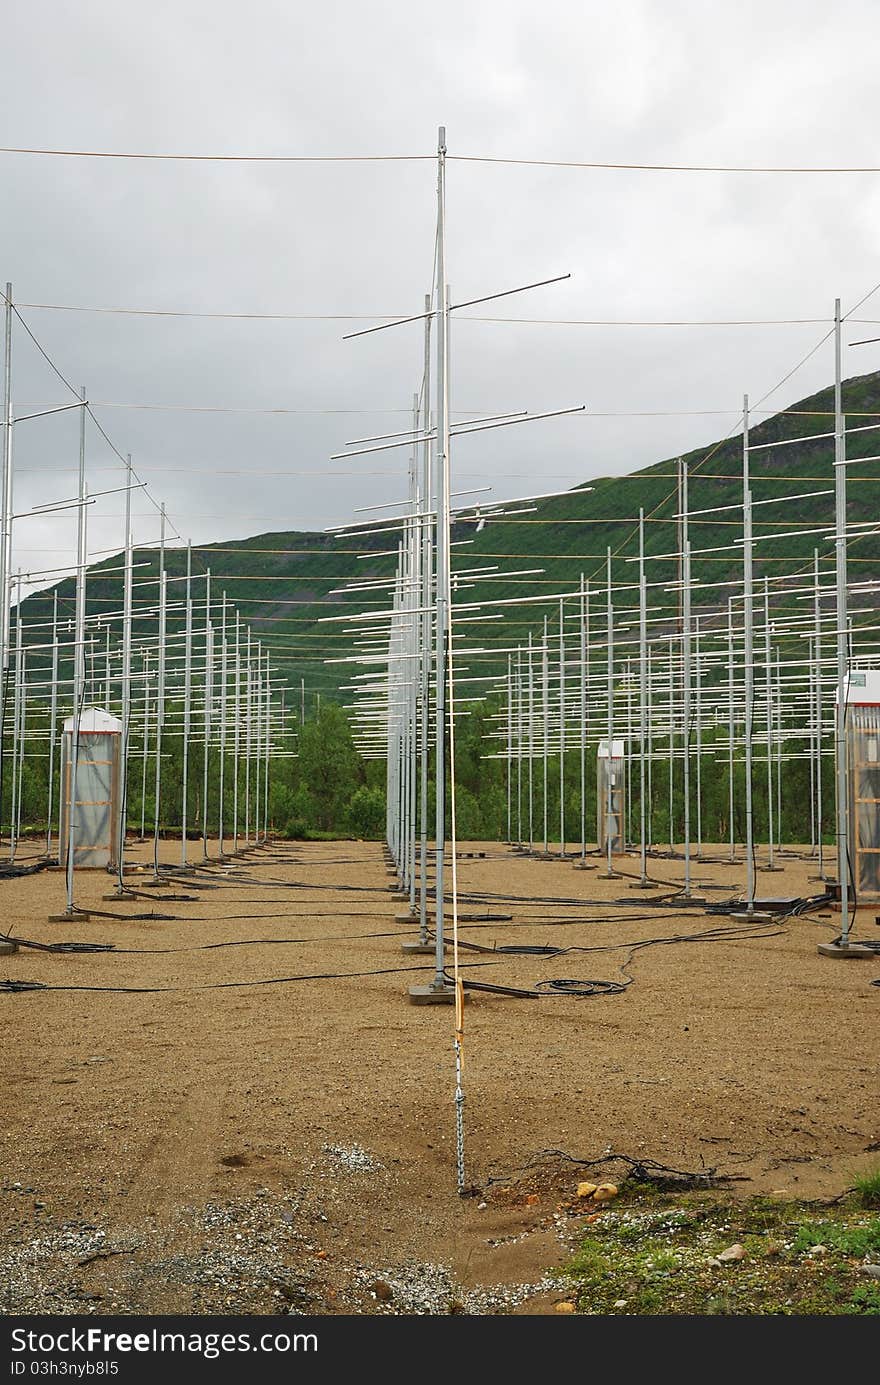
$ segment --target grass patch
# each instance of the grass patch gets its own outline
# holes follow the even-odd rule
[[[579,1311],[588,1314],[880,1315],[880,1283],[865,1278],[863,1261],[880,1262],[880,1218],[869,1211],[856,1191],[846,1202],[823,1206],[761,1198],[736,1201],[710,1193],[666,1194],[645,1190],[633,1193],[591,1225],[563,1273],[570,1279]],[[742,1248],[742,1258],[725,1261],[717,1258],[736,1244]]]
[[[880,1209],[880,1167],[857,1178],[854,1183],[854,1195],[862,1207]]]

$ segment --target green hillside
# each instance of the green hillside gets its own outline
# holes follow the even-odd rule
[[[297,689],[303,677],[309,694],[334,695],[352,668],[323,662],[350,653],[349,638],[339,624],[320,624],[321,617],[385,606],[385,598],[335,592],[346,580],[393,574],[395,538],[334,538],[322,533],[284,531],[193,549],[194,598],[203,604],[206,572],[212,573],[212,617],[219,624],[221,595],[224,591]],[[605,581],[605,549],[612,548],[614,583],[635,582],[636,568],[624,560],[636,554],[638,507],[645,508],[647,554],[676,552],[676,462],[672,458],[628,475],[588,480],[592,489],[545,501],[532,514],[489,520],[478,534],[474,522],[457,524],[454,537],[472,541],[455,551],[455,567],[543,568],[541,576],[489,579],[461,594],[460,601],[537,597],[577,588],[581,572],[595,589]],[[797,501],[755,509],[755,536],[833,523],[833,494],[805,498],[809,492],[833,488],[833,439],[807,437],[832,431],[833,396],[829,388],[751,427],[752,445],[796,436],[804,442],[752,454],[751,469],[755,501],[797,493]],[[690,511],[741,501],[742,443],[738,436],[688,455]],[[826,567],[834,552],[829,539],[801,535],[755,546],[755,577],[801,572],[811,561],[815,545]],[[558,602],[504,609],[504,620],[476,626],[480,647],[504,648],[538,630],[545,613],[558,620]],[[716,584],[742,576],[739,552],[715,552],[693,558],[694,611],[725,594]],[[880,422],[880,372],[845,381],[843,396],[849,430]],[[89,569],[88,616],[121,610],[122,580],[118,555]],[[719,548],[742,536],[741,514],[734,510],[709,519],[693,519],[689,533],[693,550]],[[849,470],[849,520],[872,520],[877,512],[872,483],[880,479],[880,461]],[[138,551],[136,602],[156,604],[158,557],[154,549]],[[880,554],[877,537],[850,542],[851,581],[867,575]],[[51,617],[51,590],[28,597],[22,609],[26,625],[44,622]],[[847,457],[873,456],[880,450],[876,433],[867,430],[848,437]],[[67,578],[58,585],[59,611],[66,622],[74,613],[74,582]],[[652,593],[653,616],[674,615],[677,598],[659,588]],[[662,583],[676,578],[678,565],[672,560],[649,564],[649,582]],[[179,579],[185,571],[185,552],[176,548],[165,555],[169,579]],[[135,638],[156,632],[155,615],[135,621]],[[535,453],[535,483],[523,489],[539,489],[545,458]],[[182,599],[183,583],[169,580],[169,602]],[[618,592],[618,605],[633,604],[634,593]],[[172,613],[168,629],[179,629],[183,618]],[[44,637],[36,631],[27,637],[33,643]]]

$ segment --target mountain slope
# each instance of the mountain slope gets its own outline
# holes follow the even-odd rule
[[[323,661],[351,653],[350,637],[339,624],[320,624],[324,616],[384,607],[386,599],[362,593],[345,595],[336,590],[350,579],[393,574],[395,539],[386,536],[335,539],[325,534],[283,531],[192,549],[193,593],[199,608],[194,624],[202,625],[207,571],[211,572],[212,618],[218,626],[224,590],[297,690],[303,677],[310,693],[335,694],[352,667]],[[646,515],[646,552],[651,556],[677,552],[677,462],[668,460],[626,476],[591,479],[591,488],[540,503],[535,514],[490,520],[478,534],[474,522],[457,524],[454,537],[471,541],[455,551],[456,567],[543,568],[540,576],[487,579],[460,596],[462,601],[539,597],[576,589],[582,572],[594,590],[605,582],[605,553],[612,548],[614,584],[636,582],[636,565],[624,562],[638,552],[637,518],[640,505]],[[750,459],[754,501],[795,494],[798,500],[755,509],[755,536],[794,534],[755,546],[755,578],[804,570],[818,545],[825,569],[834,554],[830,540],[793,531],[833,524],[834,494],[810,494],[833,489],[833,392],[828,388],[751,428],[753,448],[791,436],[805,439],[793,445],[754,451]],[[741,580],[742,562],[739,551],[697,552],[728,547],[742,534],[741,510],[691,520],[695,611],[728,593],[720,583]],[[717,506],[738,506],[742,496],[742,441],[740,435],[687,455],[690,512]],[[503,619],[477,627],[480,647],[504,649],[538,629],[545,613],[558,624],[557,601],[503,609]],[[117,636],[123,591],[118,555],[89,569],[88,617],[107,613],[112,636]],[[880,423],[880,372],[845,381],[843,397],[849,430]],[[136,601],[154,612],[135,621],[134,638],[155,634],[158,558],[154,550],[138,550]],[[874,520],[879,461],[848,470],[848,520]],[[649,563],[652,615],[674,617],[678,597],[661,589],[678,576],[676,559]],[[880,556],[880,542],[873,536],[850,542],[851,581],[868,575]],[[25,624],[43,626],[28,635],[29,644],[41,641],[51,612],[51,590],[27,597],[22,612]],[[166,553],[170,604],[182,600],[185,551]],[[874,457],[880,449],[875,431],[850,432],[847,457]],[[67,578],[57,585],[60,615],[68,622],[74,611],[74,582]],[[633,605],[634,592],[617,591],[617,606]],[[170,611],[169,631],[181,629],[182,613]],[[539,488],[543,459],[536,453],[534,487]],[[500,670],[506,654],[489,664]]]

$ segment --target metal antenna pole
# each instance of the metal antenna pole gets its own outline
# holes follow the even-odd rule
[[[245,849],[249,849],[250,841],[250,768],[252,736],[251,714],[252,702],[251,632],[248,626],[246,645],[245,668],[245,748],[244,825]]]
[[[529,854],[534,853],[534,779],[533,768],[534,746],[534,688],[533,643],[532,631],[529,629],[527,656],[528,680],[527,707],[528,729],[527,754],[528,774],[528,826]]]
[[[542,652],[542,705],[543,727],[543,817],[544,855],[549,854],[548,799],[548,765],[549,743],[549,672],[548,627],[546,614],[544,620]]]
[[[12,284],[7,281],[5,303],[4,404],[4,435],[2,479],[0,483],[0,602],[3,606],[0,610],[0,805],[2,805],[3,757],[6,723],[6,709],[9,659],[10,608],[9,572],[12,479],[13,467],[13,439],[14,425],[12,391],[12,336],[13,314]]]
[[[809,855],[816,856],[816,684],[815,653],[812,634],[807,635],[807,698],[809,722]]]
[[[731,863],[735,862],[734,787],[734,748],[735,726],[734,697],[734,654],[733,631],[733,598],[728,597],[728,732],[729,736],[728,755],[728,796],[730,859]]]
[[[234,703],[235,709],[233,739],[233,762],[234,768],[233,791],[233,850],[237,855],[238,849],[239,802],[239,774],[241,707],[241,658],[240,635],[240,613],[236,609],[235,628],[235,663],[234,686]]]
[[[268,844],[270,743],[271,731],[271,671],[269,665],[269,652],[267,648],[266,655],[265,698],[264,770],[263,779],[264,805],[263,828],[264,844]]]
[[[204,860],[209,860],[208,843],[208,800],[209,778],[209,742],[210,738],[213,689],[213,628],[211,622],[211,571],[208,567],[206,575],[205,616],[205,651],[204,656],[205,670],[203,731],[204,735],[203,758],[202,829],[203,856]]]
[[[221,617],[220,698],[220,735],[219,780],[218,831],[218,849],[220,857],[224,858],[224,777],[226,742],[227,696],[227,640],[226,636],[227,598],[225,590],[222,595]]]
[[[818,549],[814,549],[814,578],[815,586],[814,609],[815,668],[816,748],[816,807],[818,854],[818,875],[820,880],[824,880],[823,839],[822,732],[823,709],[822,694],[822,644],[820,594],[820,577]]]
[[[670,857],[674,857],[674,709],[675,689],[674,666],[674,640],[670,637],[669,644],[668,692],[669,738],[669,835]]]
[[[587,702],[586,635],[586,595],[584,575],[581,571],[579,587],[579,686],[580,690],[579,721],[579,766],[581,862],[585,861],[586,855],[586,718]]]
[[[428,788],[429,766],[431,654],[430,650],[432,626],[431,610],[433,595],[433,547],[430,517],[425,513],[420,521],[421,553],[421,629],[419,675],[420,679],[421,744],[420,783],[420,883],[419,906],[419,947],[428,947],[427,914],[428,862]],[[422,511],[430,511],[432,487],[432,446],[428,436],[431,426],[431,333],[430,295],[425,295],[425,306],[423,383],[422,387],[425,441],[422,446]]]
[[[564,624],[564,613],[563,600],[560,598],[559,609],[560,628],[559,633],[559,658],[560,662],[559,683],[560,731],[560,755],[559,774],[560,796],[560,856],[564,858],[566,841],[565,802],[565,780],[564,775],[565,753],[565,726],[566,706]]]
[[[701,771],[702,749],[702,677],[700,635],[700,619],[697,615],[694,619],[694,672],[695,718],[696,768],[695,799],[697,846],[697,860],[702,860],[702,775]]]
[[[512,654],[508,651],[507,658],[507,755],[506,772],[507,794],[507,843],[511,844],[512,820],[512,779],[513,733],[512,729],[513,717]]]
[[[407,876],[410,914],[415,916],[416,894],[416,863],[417,801],[419,757],[418,737],[420,686],[418,663],[420,618],[416,613],[420,603],[420,559],[421,547],[417,516],[423,508],[417,473],[417,451],[414,447],[410,469],[413,516],[406,525],[408,557],[408,591],[407,644],[409,656],[406,666],[407,691],[408,787]],[[413,398],[413,427],[418,432],[419,398],[417,392]]]
[[[769,579],[764,577],[764,629],[766,752],[768,823],[768,870],[775,870],[774,857],[774,816],[773,793],[773,733],[771,631],[769,612]]]
[[[848,681],[848,663],[847,630],[848,626],[846,512],[845,421],[842,410],[841,349],[841,321],[840,300],[836,298],[834,315],[835,382],[834,389],[835,424],[835,512],[837,697],[835,723],[835,754],[837,869],[840,892],[841,916],[840,946],[847,947],[850,933],[848,795],[846,741]]]
[[[750,486],[749,449],[749,400],[745,394],[743,405],[743,483],[744,633],[745,715],[744,735],[745,753],[747,904],[745,913],[750,917],[754,915],[755,889],[755,871],[752,767],[753,759],[754,676],[753,625],[752,520],[752,502]]]
[[[21,571],[16,577],[16,611],[13,686],[12,761],[12,773],[10,803],[10,836],[9,859],[14,862],[18,833],[17,829],[20,780],[20,730],[22,658],[21,585]]]
[[[146,799],[147,765],[149,745],[150,706],[149,683],[149,664],[150,660],[149,651],[145,649],[143,655],[144,693],[144,706],[142,772],[141,821],[140,839],[142,843],[145,839],[145,809]]]
[[[444,866],[446,819],[446,692],[448,623],[447,592],[449,584],[449,515],[447,505],[449,490],[449,419],[448,292],[446,262],[445,198],[446,157],[445,130],[441,130],[438,145],[437,293],[438,297],[437,327],[436,522],[437,573],[436,580],[436,821],[435,832],[436,926],[435,930],[436,956],[433,990],[449,992],[444,973]]]
[[[181,866],[187,867],[188,814],[189,741],[191,734],[192,662],[192,620],[193,614],[192,585],[191,542],[187,539],[186,554],[185,610],[184,652],[183,727],[182,750],[181,817]]]
[[[155,762],[153,866],[155,880],[159,881],[159,845],[161,790],[161,762],[165,704],[167,592],[165,565],[165,504],[160,507],[159,599],[158,662],[156,708],[156,739]]]
[[[650,849],[653,845],[653,783],[652,779],[653,757],[653,724],[652,701],[653,674],[651,649],[649,644],[647,651],[647,674],[646,697],[647,721],[646,783],[647,805],[646,817],[647,829],[647,844]]]
[[[84,644],[86,592],[87,540],[87,491],[85,479],[85,435],[86,411],[84,407],[80,411],[79,449],[79,476],[78,495],[76,601],[73,682],[73,727],[69,776],[66,914],[72,917],[74,913],[74,859],[77,807],[77,780],[81,718],[85,687],[85,648]],[[81,388],[81,400],[86,401],[86,390]]]
[[[22,739],[21,730],[22,662],[23,639],[21,613],[21,573],[19,569],[16,580],[16,610],[13,691],[12,762],[12,774],[10,812],[10,861],[14,861],[19,835],[22,761],[21,757]]]
[[[18,785],[16,816],[16,840],[20,840],[21,832],[21,822],[23,787],[23,776],[25,744],[27,732],[26,722],[27,710],[27,656],[23,641],[23,629],[19,628],[19,643],[20,656],[19,727],[18,743],[19,749]]]
[[[613,637],[614,633],[612,575],[612,553],[609,545],[606,556],[607,570],[607,747],[608,753],[606,783],[606,822],[605,826],[607,869],[607,878],[613,877],[612,854],[613,773],[612,769],[613,749],[614,711],[613,680],[614,656]],[[623,814],[621,814],[621,832],[623,832]]]
[[[262,741],[261,703],[263,668],[263,643],[259,639],[256,643],[256,671],[252,688],[252,705],[254,705],[254,739],[251,744],[254,749],[254,845],[259,847],[259,769],[261,769]],[[320,720],[320,705],[316,710],[318,719]]]
[[[51,688],[49,724],[48,794],[46,852],[47,858],[51,856],[52,826],[54,786],[54,761],[57,713],[58,667],[57,587],[53,593]]]
[[[516,784],[516,806],[517,844],[521,849],[523,842],[522,813],[522,758],[523,736],[523,692],[521,659],[522,649],[518,647],[516,653],[515,687],[516,691],[516,761],[517,765]]]
[[[631,821],[632,786],[632,744],[634,733],[634,722],[632,702],[632,657],[626,656],[624,663],[624,684],[626,699],[626,712],[624,746],[624,758],[626,773],[626,792],[624,808],[625,822],[622,843],[624,850],[632,840]]]
[[[775,718],[776,762],[776,790],[777,800],[776,813],[777,835],[777,849],[781,853],[783,849],[782,798],[782,721],[781,688],[780,653],[778,643],[775,652]]]
[[[119,807],[117,821],[117,892],[122,893],[124,889],[124,863],[128,802],[128,769],[131,717],[131,655],[132,633],[133,566],[131,511],[132,491],[132,473],[130,453],[126,460],[126,482],[124,519],[125,533],[125,566],[123,584],[122,696],[121,714],[122,726],[118,788]]]
[[[645,889],[649,884],[646,872],[646,770],[645,757],[647,730],[647,692],[648,678],[647,655],[647,593],[645,567],[644,524],[644,508],[639,509],[639,611],[640,735],[639,777],[640,793],[640,885]]]
[[[688,522],[688,469],[686,460],[681,461],[682,488],[683,589],[681,594],[682,606],[682,695],[683,799],[684,829],[684,864],[685,868],[683,898],[689,900],[691,896],[691,824],[690,759],[692,675],[691,668],[691,557]]]

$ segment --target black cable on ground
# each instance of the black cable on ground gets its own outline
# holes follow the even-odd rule
[[[570,997],[591,997],[597,995],[608,995],[621,994],[632,982],[632,977],[623,982],[600,980],[586,980],[567,978],[549,978],[536,983],[535,990],[548,995],[560,995]]]
[[[266,978],[253,980],[220,982],[190,987],[140,987],[73,985],[58,985],[26,980],[0,979],[0,993],[39,992],[76,992],[130,994],[187,994],[224,989],[267,986],[325,980],[356,979],[395,974],[426,971],[424,965],[387,968],[350,973],[318,973]],[[492,966],[492,962],[476,962],[464,964],[469,967]]]
[[[31,864],[25,864],[17,862],[6,862],[0,866],[0,880],[19,878],[35,874],[48,868],[55,863],[46,858],[38,858]]]

